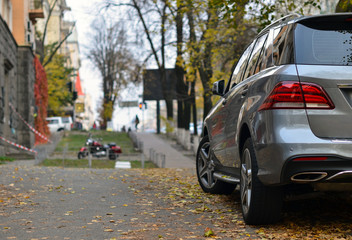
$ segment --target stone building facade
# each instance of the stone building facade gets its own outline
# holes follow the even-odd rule
[[[35,138],[34,134],[26,124],[34,127],[35,107],[35,93],[34,89],[36,78],[33,49],[35,48],[34,40],[35,26],[37,18],[43,18],[42,0],[0,0],[0,136],[5,139],[28,148],[33,148],[35,142]],[[27,153],[22,150],[0,140],[0,156],[16,153]]]
[[[33,62],[34,58],[33,52],[30,46],[19,46],[17,53],[17,82],[18,80],[17,92],[18,98],[17,111],[22,117],[30,126],[34,126],[35,102],[34,90],[35,78],[35,71]],[[35,142],[35,138],[34,134],[25,123],[23,120],[19,120],[17,128],[17,132],[18,136],[17,142],[22,145],[29,148],[33,147]]]
[[[18,74],[17,69],[17,44],[11,33],[6,22],[0,16],[0,136],[9,140],[13,142],[17,142],[17,131],[19,123],[17,117],[14,113],[9,107],[9,103],[13,104],[16,109],[18,105],[17,93],[17,89],[18,83],[17,78]],[[0,155],[5,155],[5,153],[13,151],[11,147],[10,149],[7,144],[0,144]]]

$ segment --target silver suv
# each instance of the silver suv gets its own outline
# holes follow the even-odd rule
[[[238,61],[228,82],[222,80],[214,83],[213,94],[222,96],[205,119],[202,137],[197,154],[196,164],[199,183],[204,192],[230,194],[239,183],[243,217],[247,224],[268,224],[280,220],[284,194],[291,189],[318,191],[343,190],[346,186],[351,191],[352,174],[352,14],[333,14],[304,17],[287,17],[279,20],[262,31],[248,46]]]

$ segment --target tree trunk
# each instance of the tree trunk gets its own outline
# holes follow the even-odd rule
[[[197,111],[195,95],[195,83],[194,80],[191,84],[191,102],[192,110],[193,120],[194,130],[193,134],[196,135],[198,134],[197,125]]]
[[[167,16],[166,11],[168,6],[166,0],[163,0],[164,5],[162,10],[161,17],[161,32],[160,30],[161,38],[161,62],[160,60],[153,42],[149,29],[147,25],[140,7],[137,0],[132,0],[132,5],[138,13],[138,16],[141,21],[149,43],[152,50],[153,55],[158,67],[161,78],[161,82],[162,90],[166,104],[167,110],[167,119],[173,119],[173,112],[172,95],[168,91],[170,88],[166,84],[165,61],[165,31],[166,33],[165,25],[167,20]]]
[[[196,127],[197,117],[195,91],[195,82],[197,78],[197,74],[195,70],[196,69],[198,69],[199,63],[199,62],[195,56],[194,58],[195,52],[199,52],[199,47],[197,47],[196,42],[196,38],[194,20],[193,13],[194,15],[192,8],[193,10],[192,2],[188,0],[188,7],[187,16],[189,25],[190,43],[191,50],[190,54],[193,59],[194,59],[192,63],[192,67],[194,70],[193,77],[193,81],[189,84],[191,84],[191,90],[189,103],[192,108],[193,112],[194,132],[196,135],[197,133],[197,129]],[[190,111],[189,114],[191,115]]]
[[[207,115],[212,107],[212,103],[211,98],[212,94],[211,89],[211,79],[213,75],[212,64],[212,56],[213,42],[209,41],[204,41],[206,37],[205,34],[208,30],[213,29],[215,29],[218,24],[218,19],[212,17],[214,13],[213,13],[212,9],[209,8],[208,12],[208,18],[206,26],[206,30],[203,35],[202,39],[205,43],[204,49],[204,53],[201,62],[202,62],[199,68],[200,77],[201,79],[204,91],[203,97],[204,99],[204,105],[203,120]]]
[[[188,98],[185,100],[184,101],[184,126],[185,130],[189,130],[189,126],[191,117],[191,102],[190,95],[189,97],[187,91],[185,92],[185,96]],[[188,82],[188,86],[191,84],[190,83],[190,82]],[[186,90],[189,90],[188,89],[188,88],[187,86]]]
[[[190,115],[186,113],[188,108],[189,108],[187,100],[186,100],[188,96],[187,91],[187,86],[184,81],[184,75],[183,58],[182,53],[183,55],[182,45],[183,47],[183,12],[182,14],[183,8],[182,1],[178,1],[177,6],[178,6],[177,10],[177,14],[175,20],[176,24],[177,46],[177,54],[175,66],[175,70],[177,79],[176,90],[178,105],[177,128],[183,128],[187,129],[189,127],[189,123]]]
[[[161,73],[162,79],[161,78],[162,81],[163,93],[166,104],[167,112],[167,119],[169,120],[173,120],[173,97],[171,93],[170,95],[170,88],[167,84],[166,74],[165,67],[165,31],[166,33],[165,25],[167,20],[167,16],[166,12],[167,8],[166,0],[164,0],[164,5],[162,10],[161,23],[161,57],[162,61],[161,66],[162,75]]]
[[[212,94],[210,86],[211,80],[210,80],[212,75],[210,75],[202,68],[199,69],[199,70],[202,83],[204,91],[203,96],[204,100],[203,109],[203,121],[204,119],[210,111],[212,107],[212,103],[211,98]]]

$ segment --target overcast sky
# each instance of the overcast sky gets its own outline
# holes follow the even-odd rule
[[[78,34],[78,38],[80,46],[81,67],[79,71],[82,83],[82,86],[86,93],[90,94],[95,105],[96,105],[103,96],[101,87],[102,79],[99,73],[89,61],[85,57],[85,52],[87,52],[87,46],[89,46],[89,37],[92,33],[91,30],[91,26],[94,20],[99,17],[101,6],[101,0],[66,0],[67,5],[71,8],[71,11],[65,14],[65,19],[71,21],[75,21]],[[141,114],[138,108],[132,109],[118,109],[114,116],[114,128],[119,129],[124,125],[129,125],[136,114]],[[129,94],[129,92],[123,92],[124,100],[139,100],[138,95],[142,93],[141,88],[137,94]],[[111,18],[117,20],[118,16],[123,16],[119,9],[114,9],[113,15],[112,13]]]
[[[90,25],[96,16],[95,9],[96,4],[100,1],[94,0],[66,0],[67,4],[71,9],[71,12],[67,12],[64,17],[68,20],[76,22],[76,28],[78,33],[78,37],[80,48],[81,67],[79,71],[82,83],[82,86],[85,92],[91,95],[93,102],[97,102],[102,95],[100,91],[96,91],[101,88],[101,78],[97,72],[89,61],[85,59],[84,54],[85,50],[83,47],[88,45],[87,37],[90,31]]]

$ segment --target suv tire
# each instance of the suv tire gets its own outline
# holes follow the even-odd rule
[[[241,207],[244,220],[247,224],[269,224],[274,223],[280,220],[283,200],[282,197],[282,191],[280,187],[268,187],[262,184],[257,175],[258,173],[258,168],[252,140],[249,137],[245,142],[241,156],[241,164],[240,193]]]
[[[204,192],[208,193],[219,194],[231,194],[235,188],[237,184],[232,184],[221,181],[216,179],[213,175],[215,170],[215,166],[213,160],[211,159],[210,144],[208,136],[205,136],[200,142],[197,152],[196,161],[196,167],[198,180],[200,185]]]

